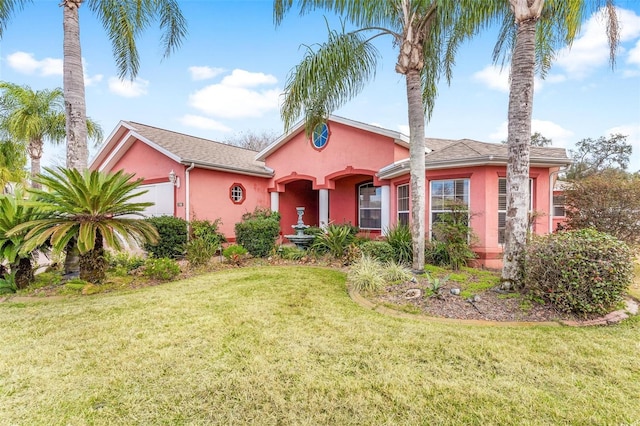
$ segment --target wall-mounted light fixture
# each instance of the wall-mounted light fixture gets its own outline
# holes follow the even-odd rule
[[[180,187],[180,179],[176,174],[173,169],[170,172],[168,177],[170,182],[175,186],[178,187]]]

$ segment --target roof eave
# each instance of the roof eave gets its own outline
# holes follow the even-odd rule
[[[196,167],[204,169],[220,171],[225,172],[231,172],[244,175],[260,177],[267,178],[271,178],[274,174],[273,170],[270,170],[265,167],[265,171],[263,172],[253,170],[249,170],[237,167],[222,165],[221,164],[207,163],[201,161],[195,160],[190,160],[184,159],[180,162],[188,167],[193,163]]]

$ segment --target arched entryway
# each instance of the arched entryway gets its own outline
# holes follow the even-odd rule
[[[296,224],[298,219],[296,211],[296,207],[305,207],[305,212],[303,218],[304,224],[312,226],[320,226],[319,219],[319,205],[318,190],[313,190],[313,182],[309,180],[296,180],[284,184],[284,192],[279,193],[279,211],[281,215],[281,230],[284,235],[292,232],[292,225]]]

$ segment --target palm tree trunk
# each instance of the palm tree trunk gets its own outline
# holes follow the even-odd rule
[[[425,187],[425,119],[422,98],[422,86],[420,72],[416,69],[408,69],[405,75],[407,88],[408,112],[408,118],[410,133],[410,164],[411,210],[411,228],[413,252],[412,270],[417,273],[422,273],[424,269],[425,227],[425,198],[426,194]]]
[[[79,251],[77,246],[77,242],[74,237],[67,245],[65,252],[64,274],[68,276],[72,276],[79,272]]]
[[[63,0],[63,30],[64,34],[63,51],[63,83],[66,118],[67,149],[66,164],[67,168],[74,168],[82,171],[87,168],[88,160],[85,91],[80,42],[78,9],[83,0]]]
[[[34,273],[32,264],[31,257],[21,257],[16,266],[15,282],[18,289],[23,289],[27,287],[31,283],[34,281]]]
[[[521,283],[523,263],[528,227],[529,193],[529,158],[534,85],[536,18],[521,21],[518,27],[515,47],[512,58],[510,91],[508,115],[508,154],[507,177],[507,205],[505,235],[505,244],[503,256],[502,289],[519,288]]]
[[[40,140],[35,139],[30,141],[28,148],[29,156],[30,156],[31,170],[32,188],[40,189],[42,185],[32,180],[41,173],[41,161],[43,142]]]
[[[104,255],[104,247],[103,238],[100,231],[97,231],[94,249],[80,255],[80,279],[96,284],[102,283],[106,276],[106,268],[107,264]]]

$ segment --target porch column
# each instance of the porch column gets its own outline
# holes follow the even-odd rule
[[[390,185],[382,185],[381,188],[381,235],[386,235],[390,225]]]
[[[270,193],[271,201],[271,210],[274,212],[279,212],[279,192],[275,191]]]
[[[329,189],[319,189],[319,221],[320,227],[324,229],[328,226],[329,220]]]

